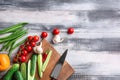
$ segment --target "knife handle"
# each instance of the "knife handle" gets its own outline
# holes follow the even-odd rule
[[[51,78],[51,80],[56,80],[58,79]]]

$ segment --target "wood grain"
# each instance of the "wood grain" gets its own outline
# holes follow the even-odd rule
[[[19,0],[21,1],[15,0],[10,1],[12,0],[1,0],[0,3],[2,8],[5,9],[17,9],[22,10],[20,9],[29,10],[33,10],[31,11],[36,10],[96,10],[94,9],[102,10],[106,10],[111,9],[116,10],[120,9],[120,1],[118,0],[99,0],[101,1],[97,0],[91,0],[93,1],[89,0],[73,0],[75,1],[71,0],[43,0],[45,1],[41,0]]]
[[[63,43],[57,44],[53,44],[54,48],[61,53],[67,48],[70,50],[67,59],[66,59],[69,64],[75,69],[75,73],[67,80],[120,80],[120,71],[119,67],[120,67],[119,63],[120,59],[120,26],[120,0],[19,0],[21,1],[15,0],[1,0],[0,3],[0,29],[2,29],[16,23],[21,22],[29,22],[29,25],[25,26],[25,27],[30,29],[29,33],[30,32],[32,31],[32,33],[27,34],[29,35],[33,35],[35,34],[40,35],[40,32],[44,31],[48,31],[49,35],[46,39],[50,42],[53,36],[51,33],[54,28],[59,27],[61,31],[61,36],[65,39]],[[68,27],[74,27],[76,32],[72,35],[67,35],[66,32]]]

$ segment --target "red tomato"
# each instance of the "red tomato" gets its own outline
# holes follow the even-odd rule
[[[39,38],[36,34],[33,38],[33,41],[36,42],[40,39]]]
[[[22,55],[20,58],[20,60],[21,62],[25,62],[26,60],[26,56]]]
[[[74,33],[74,28],[68,28],[68,29],[67,33],[70,34]]]
[[[28,45],[27,47],[26,45],[26,49],[28,52],[32,51],[32,47]]]
[[[47,54],[45,53],[43,54],[42,55],[42,60],[44,63],[47,57]]]
[[[31,41],[33,38],[33,36],[28,36],[28,40]]]
[[[58,35],[60,32],[61,31],[57,28],[56,27],[53,31],[53,35]]]
[[[46,32],[42,32],[41,34],[41,38],[46,38],[48,35],[48,33]]]
[[[20,50],[23,50],[24,49],[24,45],[21,45],[20,48]]]
[[[25,44],[25,46],[30,45],[29,41],[26,41]]]
[[[22,54],[21,50],[20,52],[19,50],[17,53],[17,56],[21,56]]]
[[[36,42],[32,42],[34,41],[30,42],[30,44],[32,47],[36,46]]]
[[[18,61],[17,57],[14,57],[13,60],[14,63],[18,62]]]
[[[28,54],[27,50],[23,49],[25,50],[22,50],[22,55],[26,56]]]

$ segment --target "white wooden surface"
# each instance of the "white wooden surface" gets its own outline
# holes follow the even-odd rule
[[[2,29],[16,23],[21,22],[27,22],[30,24],[25,27],[30,29],[29,34],[31,32],[36,34],[40,34],[42,31],[46,31],[49,33],[49,37],[46,40],[51,41],[52,36],[51,31],[52,33],[53,28],[59,27],[61,31],[61,37],[65,38],[65,42],[56,45],[52,45],[61,53],[67,48],[69,49],[69,53],[67,57],[67,60],[72,66],[75,70],[75,74],[73,74],[69,80],[120,80],[120,10],[120,0],[18,0],[1,0],[0,3],[0,29]],[[72,35],[67,35],[66,31],[68,27],[74,27],[76,32]]]

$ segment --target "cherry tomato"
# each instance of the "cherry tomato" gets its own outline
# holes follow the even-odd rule
[[[25,43],[26,47],[28,45],[30,45],[29,41],[26,41]]]
[[[28,40],[31,41],[33,38],[33,36],[28,36]]]
[[[25,50],[22,50],[22,55],[26,56],[28,54],[27,50],[23,49]]]
[[[39,38],[36,34],[33,38],[33,41],[36,42],[40,39]]]
[[[47,57],[47,54],[45,53],[43,54],[42,55],[42,60],[44,63]]]
[[[32,47],[36,46],[36,42],[32,42],[34,41],[30,42],[30,44]]]
[[[74,33],[74,28],[68,28],[68,29],[67,33],[70,34]]]
[[[56,27],[53,31],[53,35],[58,35],[60,32],[61,31],[57,28]]]
[[[22,52],[20,51],[18,52],[17,53],[17,57],[22,55]]]
[[[42,32],[41,34],[41,38],[46,38],[48,35],[48,33],[46,32]]]
[[[32,47],[28,45],[27,47],[26,45],[26,49],[28,52],[32,51]]]
[[[22,55],[20,58],[20,62],[25,62],[26,60],[26,56]]]
[[[23,50],[24,49],[24,45],[21,45],[20,48],[20,50]]]
[[[17,57],[14,57],[13,60],[14,63],[18,62],[18,61]]]

